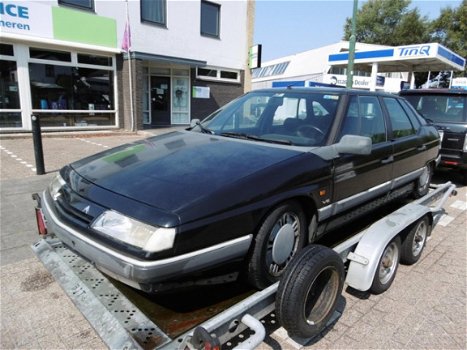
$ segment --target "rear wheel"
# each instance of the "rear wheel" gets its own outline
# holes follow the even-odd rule
[[[263,222],[255,238],[254,245],[250,253],[248,264],[248,281],[255,287],[259,289],[265,288],[279,279],[288,264],[300,249],[305,245],[306,219],[300,205],[297,202],[291,201],[283,204],[275,208],[266,218]]]
[[[426,243],[431,228],[430,226],[428,217],[425,216],[414,225],[409,232],[405,238],[402,244],[401,249],[401,263],[411,265],[415,263],[420,259],[421,255]]]
[[[344,266],[341,257],[331,249],[320,245],[310,245],[297,254],[288,267],[279,285],[276,297],[276,310],[278,319],[281,325],[288,331],[289,335],[304,338],[310,338],[320,333],[324,328],[335,311],[339,297],[341,294],[344,282]]]
[[[374,277],[372,285],[370,288],[370,292],[374,294],[380,294],[386,291],[390,287],[394,280],[397,270],[399,264],[401,247],[401,241],[399,236],[396,236],[385,248],[383,253],[379,261]]]
[[[433,173],[433,167],[430,165],[426,165],[424,168],[422,173],[418,179],[416,180],[413,195],[416,199],[422,197],[428,193]]]

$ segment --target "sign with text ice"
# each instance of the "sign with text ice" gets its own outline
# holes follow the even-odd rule
[[[53,26],[52,15],[50,6],[32,1],[0,1],[0,33],[7,33],[41,37],[44,38],[53,38]]]

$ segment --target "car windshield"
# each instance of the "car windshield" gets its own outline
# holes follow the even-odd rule
[[[424,117],[434,122],[450,122],[459,123],[465,121],[465,96],[459,95],[436,95],[432,94],[422,95],[416,94],[418,95],[407,95],[406,98],[419,113]]]
[[[245,139],[254,142],[265,142],[299,146],[319,146],[325,142],[335,116],[340,97],[339,93],[319,92],[277,92],[273,91],[251,92],[233,101],[215,112],[202,121],[201,125],[195,126],[192,130],[203,132],[207,131],[220,136]]]

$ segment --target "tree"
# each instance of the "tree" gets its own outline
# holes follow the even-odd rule
[[[418,8],[410,10],[408,8],[411,3],[411,0],[370,0],[365,2],[357,14],[356,25],[356,38],[357,42],[393,46],[406,45],[410,44],[428,42],[430,38],[429,31],[429,22],[427,18],[420,15]],[[344,28],[344,39],[349,40],[351,33],[351,18],[347,18]]]
[[[465,58],[467,57],[466,35],[467,31],[467,0],[463,0],[459,7],[453,9],[449,7],[443,8],[438,18],[430,24],[432,42],[438,42]],[[465,70],[455,75],[460,75],[467,76],[467,71]]]

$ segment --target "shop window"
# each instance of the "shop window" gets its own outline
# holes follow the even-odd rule
[[[41,118],[41,124],[46,127],[55,126],[94,126],[115,125],[114,102],[113,71],[96,68],[73,67],[38,63],[29,63],[32,106],[33,112]]]
[[[14,52],[13,45],[5,44],[0,44],[0,55],[10,56],[14,56]]]
[[[94,8],[94,0],[58,0],[58,3],[61,5],[65,5],[82,9],[93,10]]]
[[[166,0],[141,0],[140,4],[141,6],[141,22],[148,22],[162,25],[166,25]]]
[[[78,63],[83,64],[95,65],[108,66],[112,66],[112,58],[104,56],[88,55],[82,54],[78,54]]]
[[[220,36],[220,5],[213,3],[205,1],[201,1],[201,35],[209,36],[219,38]]]
[[[71,54],[70,52],[58,51],[47,50],[36,48],[30,48],[30,58],[35,59],[47,60],[60,61],[67,62],[71,62]]]
[[[22,127],[22,122],[20,108],[19,93],[17,75],[17,66],[15,61],[0,60],[0,127]]]

